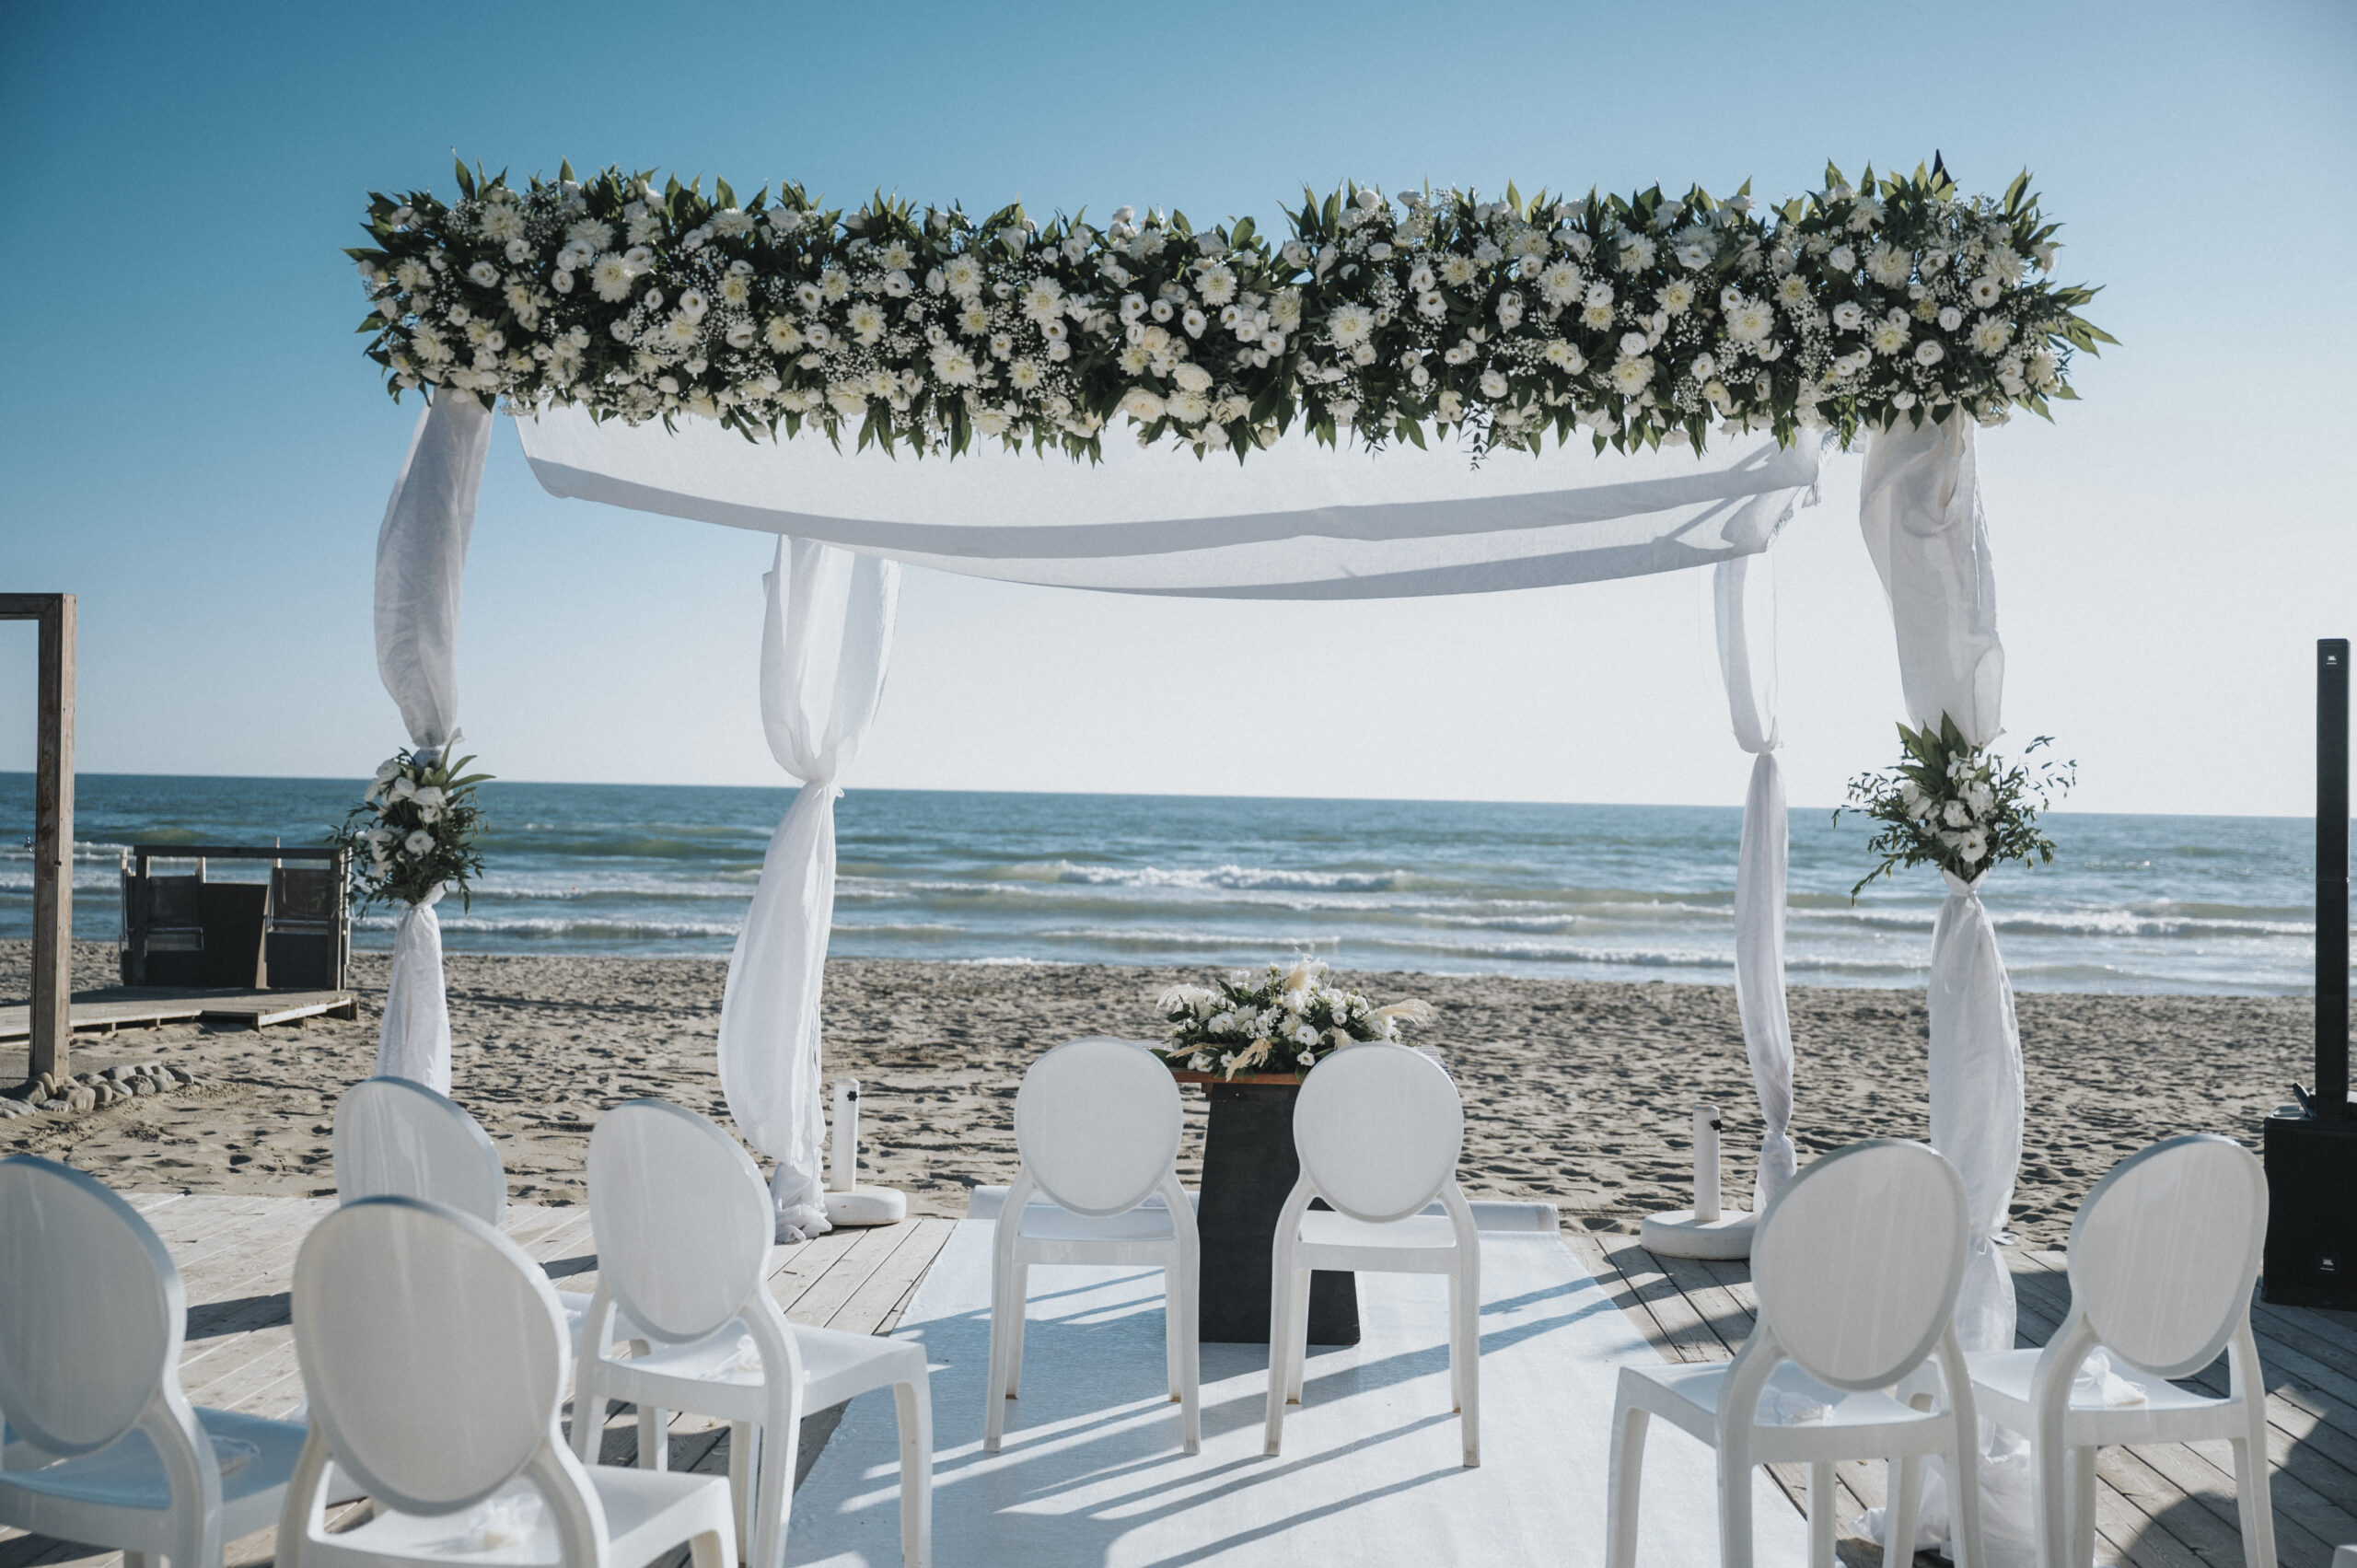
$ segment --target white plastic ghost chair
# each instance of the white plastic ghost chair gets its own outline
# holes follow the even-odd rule
[[[902,1552],[906,1568],[921,1568],[930,1560],[932,1423],[927,1364],[920,1343],[790,1324],[765,1285],[776,1217],[767,1186],[744,1149],[715,1124],[680,1107],[644,1098],[619,1105],[600,1119],[587,1155],[589,1202],[600,1271],[588,1342],[610,1347],[612,1334],[597,1331],[610,1312],[625,1312],[653,1346],[647,1353],[618,1361],[607,1350],[584,1356],[576,1375],[574,1447],[585,1459],[594,1452],[610,1399],[638,1404],[643,1435],[651,1411],[659,1434],[665,1411],[689,1411],[730,1421],[730,1478],[749,1564],[778,1568],[783,1559],[802,1416],[876,1388],[894,1388],[900,1437]],[[640,1464],[659,1469],[666,1461],[664,1443],[641,1437]]]
[[[405,1196],[457,1209],[498,1229],[507,1203],[506,1177],[496,1146],[477,1120],[454,1101],[419,1083],[397,1077],[372,1077],[353,1086],[339,1100],[333,1130],[332,1154],[340,1203],[375,1196]],[[593,1298],[588,1293],[556,1290],[556,1297],[565,1313],[575,1354],[579,1354],[579,1334]],[[618,1326],[618,1341],[639,1340],[627,1319]]]
[[[1272,1250],[1270,1362],[1264,1451],[1279,1454],[1286,1405],[1300,1402],[1305,1376],[1311,1270],[1433,1273],[1449,1276],[1451,1392],[1460,1424],[1465,1466],[1479,1465],[1480,1246],[1472,1214],[1454,1176],[1463,1140],[1463,1111],[1454,1083],[1435,1060],[1401,1045],[1370,1043],[1349,1047],[1321,1060],[1305,1079],[1295,1107],[1293,1132],[1301,1173],[1278,1219]],[[1312,1199],[1324,1199],[1332,1212],[1310,1210]],[[1424,1214],[1436,1199],[1445,1213]]]
[[[2068,1241],[2069,1313],[2046,1347],[1973,1354],[1969,1367],[1982,1415],[2031,1436],[2036,1469],[2040,1561],[2048,1568],[2093,1562],[2096,1459],[2101,1446],[2225,1439],[2232,1445],[2245,1559],[2255,1568],[2272,1568],[2276,1559],[2268,1475],[2266,1389],[2250,1322],[2250,1304],[2268,1221],[2269,1197],[2262,1164],[2246,1148],[2223,1136],[2193,1135],[2163,1141],[2125,1158],[2096,1183],[2078,1210]],[[2220,1399],[2173,1386],[2211,1365],[2223,1350],[2228,1359],[2230,1397]],[[2082,1368],[2099,1349],[2107,1360],[2083,1380]]]
[[[695,1568],[727,1568],[735,1547],[729,1498],[721,1479],[583,1465],[565,1448],[559,1421],[568,1372],[568,1333],[552,1289],[530,1256],[477,1216],[406,1197],[382,1196],[343,1206],[316,1225],[298,1253],[292,1288],[292,1320],[312,1423],[283,1508],[276,1550],[278,1568],[387,1568],[486,1561],[585,1568],[638,1568],[686,1544]],[[324,1514],[330,1462],[359,1482],[376,1504],[373,1517],[353,1529],[328,1534]]]
[[[0,1162],[0,1402],[17,1436],[0,1470],[0,1525],[123,1551],[132,1568],[159,1554],[174,1568],[219,1568],[224,1543],[273,1524],[306,1433],[300,1425],[189,1405],[178,1372],[186,1317],[183,1286],[166,1249],[138,1213],[95,1179],[45,1159],[17,1157]]]
[[[1777,1193],[1758,1224],[1750,1256],[1758,1307],[1756,1326],[1732,1363],[1620,1370],[1611,1444],[1607,1564],[1629,1568],[1635,1562],[1642,1463],[1649,1415],[1659,1415],[1716,1450],[1722,1565],[1750,1568],[1754,1466],[1803,1461],[1810,1465],[1810,1560],[1815,1568],[1835,1564],[1834,1462],[1881,1458],[1892,1468],[1890,1542],[1912,1542],[1922,1459],[1946,1454],[1956,1466],[1957,1568],[1982,1568],[1976,1411],[1952,1319],[1963,1276],[1968,1225],[1963,1183],[1948,1161],[1921,1143],[1878,1140],[1851,1145],[1812,1162]],[[1934,1357],[1947,1406],[1937,1409],[1932,1395],[1902,1400],[1895,1385],[1928,1382],[1915,1374]],[[1886,1548],[1886,1566],[1912,1561],[1911,1548]]]
[[[1193,1206],[1178,1181],[1176,1164],[1184,1121],[1179,1092],[1167,1063],[1136,1043],[1095,1037],[1067,1042],[1047,1052],[1028,1070],[1018,1091],[1015,1116],[1019,1167],[998,1215],[994,1231],[990,1354],[984,1450],[1000,1451],[1006,1402],[1017,1398],[1030,1265],[1157,1266],[1165,1272],[1166,1373],[1172,1399],[1181,1405],[1182,1446],[1189,1455],[1200,1451],[1198,1301],[1200,1250]],[[1035,1193],[1054,1206],[1033,1205]]]

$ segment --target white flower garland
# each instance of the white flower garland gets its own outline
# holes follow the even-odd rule
[[[954,454],[979,436],[1092,456],[1117,412],[1147,441],[1169,438],[1243,454],[1301,424],[1324,440],[1424,441],[1463,428],[1483,447],[1527,448],[1585,430],[1602,447],[1704,441],[1713,427],[1838,433],[1960,412],[1987,424],[2066,398],[2072,352],[2113,340],[2074,313],[2093,291],[2053,282],[2054,236],[2021,176],[2000,200],[1963,197],[1939,167],[1852,186],[1829,167],[1826,188],[1770,211],[1705,193],[1482,199],[1469,190],[1385,194],[1353,185],[1288,214],[1292,237],[1272,245],[1248,218],[1198,233],[1182,215],[1120,209],[1102,231],[1077,216],[1036,223],[1013,205],[984,217],[879,198],[850,213],[821,209],[796,185],[749,199],[615,170],[519,189],[459,168],[459,201],[371,194],[368,246],[352,250],[373,304],[370,349],[395,394],[427,385],[503,399],[526,411],[565,402],[630,422],[704,416],[749,434],[802,431]]]

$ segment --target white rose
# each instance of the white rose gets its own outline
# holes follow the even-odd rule
[[[1509,389],[1506,377],[1495,369],[1483,371],[1480,380],[1480,387],[1483,396],[1492,400],[1500,400],[1506,396]]]
[[[497,271],[487,261],[479,261],[468,269],[468,277],[478,285],[487,287],[495,285],[499,280]]]
[[[411,832],[402,842],[402,848],[412,855],[423,855],[434,847],[435,841],[432,835],[421,829]]]
[[[388,784],[401,774],[401,765],[397,759],[388,759],[375,771],[374,779],[380,784]]]
[[[1919,365],[1928,366],[1937,364],[1945,356],[1945,349],[1938,342],[1927,340],[1917,346],[1913,357]]]

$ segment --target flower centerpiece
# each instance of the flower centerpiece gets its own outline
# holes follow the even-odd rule
[[[476,844],[484,824],[475,796],[476,786],[493,775],[463,772],[475,759],[470,756],[449,762],[446,747],[439,752],[401,750],[380,765],[364,797],[330,839],[348,852],[352,889],[365,902],[394,902],[418,906],[440,889],[454,887],[465,901],[469,879],[482,871],[482,857]]]
[[[1882,826],[1867,846],[1881,863],[1852,888],[1852,900],[1873,880],[1900,868],[1932,864],[1968,884],[2004,861],[2052,863],[2056,845],[2037,825],[2037,813],[2075,783],[2075,762],[2052,761],[2008,765],[1986,749],[1972,747],[1945,713],[1937,728],[1898,726],[1905,755],[1896,767],[1861,775],[1850,782],[1848,805],[1836,810],[1861,813]],[[2049,745],[2052,738],[2040,736],[2024,749],[2025,756]]]
[[[1306,957],[1289,967],[1274,962],[1257,974],[1241,970],[1213,986],[1179,985],[1165,991],[1156,1003],[1170,1027],[1170,1042],[1161,1052],[1175,1070],[1219,1074],[1225,1080],[1248,1073],[1300,1075],[1326,1055],[1354,1043],[1399,1040],[1400,1026],[1427,1024],[1434,1015],[1430,1004],[1411,999],[1377,1006],[1362,993],[1326,983],[1327,964]]]

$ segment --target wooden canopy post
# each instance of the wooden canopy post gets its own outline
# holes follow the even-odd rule
[[[71,1029],[72,893],[75,598],[70,594],[0,594],[0,620],[31,620],[38,622],[36,810],[34,846],[34,916],[29,1078],[68,1073]]]

